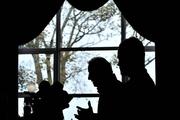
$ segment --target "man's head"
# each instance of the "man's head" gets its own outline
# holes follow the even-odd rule
[[[111,76],[113,73],[111,65],[105,58],[101,57],[95,57],[91,59],[88,63],[88,70],[89,74],[88,79],[92,81],[94,85],[95,86],[97,87],[101,87],[108,83],[107,78],[108,80],[109,76]]]
[[[118,52],[118,56],[119,62],[118,64],[120,68],[121,74],[127,76],[132,76],[132,75],[137,73],[135,72],[141,71],[144,67],[145,48],[144,47],[141,41],[138,39],[134,37],[131,37],[121,42],[119,46]]]
[[[40,82],[42,83],[39,84],[39,91],[40,91],[44,92],[49,91],[50,85],[50,83],[48,81],[44,80]]]

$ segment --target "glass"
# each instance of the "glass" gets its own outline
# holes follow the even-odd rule
[[[88,101],[90,101],[93,109],[94,114],[95,113],[97,113],[97,109],[99,97],[84,97],[78,98],[80,97],[75,97],[70,101],[69,106],[69,107],[63,110],[64,118],[64,120],[72,120],[70,119],[76,120],[76,117],[75,119],[74,114],[77,114],[77,110],[76,106],[81,106],[79,107],[87,108],[88,106]],[[18,98],[18,113],[20,117],[22,117],[24,113],[23,109],[24,105],[24,98]]]
[[[84,98],[73,98],[69,104],[69,108],[67,108],[63,110],[64,116],[64,120],[77,120],[74,116],[74,114],[77,114],[77,110],[76,106],[79,106],[84,108],[88,108],[88,101],[90,101],[93,109],[94,114],[95,113],[97,113],[97,109],[99,97],[86,97]]]
[[[115,63],[112,62],[115,61],[116,61],[114,55],[116,54],[116,50],[108,50],[103,51],[79,51],[74,53],[68,61],[66,61],[66,67],[65,67],[67,79],[64,81],[66,81],[64,85],[64,89],[69,93],[73,94],[77,93],[81,94],[86,93],[97,93],[97,91],[96,86],[95,88],[90,80],[88,80],[88,71],[87,69],[88,65],[88,61],[92,58],[96,56],[100,56],[105,58],[110,62],[112,63],[112,66],[115,73],[119,79],[122,79],[118,76],[120,76],[119,68],[117,68]]]
[[[116,46],[120,43],[121,37],[120,27],[120,23],[121,17],[120,19],[119,12],[120,12],[117,7],[113,1],[108,2],[98,9],[93,11],[81,11],[73,7],[66,1],[65,1],[62,8],[61,13],[61,21],[60,26],[61,24],[62,42],[62,47],[64,48],[79,47],[90,47],[99,46],[103,47],[112,46]]]
[[[22,117],[24,113],[23,109],[24,105],[24,98],[18,98],[18,114],[21,118]]]
[[[66,79],[66,81],[64,85],[64,89],[70,93],[73,94],[78,93],[82,94],[83,93],[97,93],[97,91],[96,86],[95,88],[90,80],[88,80],[88,71],[87,69],[88,65],[88,61],[92,58],[96,56],[100,56],[106,58],[111,64],[114,72],[117,78],[117,79],[121,81],[121,76],[119,68],[120,67],[116,65],[118,61],[116,56],[117,52],[116,50],[109,50],[107,51],[81,51],[75,52],[74,57],[73,55],[73,60],[67,61],[66,68],[68,79]],[[146,66],[148,72],[152,78],[155,83],[155,53],[153,52],[145,52],[145,60],[147,65]],[[75,71],[80,71],[78,72]],[[71,75],[73,76],[70,76]]]
[[[20,54],[18,57],[18,91],[21,92],[27,91],[36,92],[38,89],[38,84],[43,80],[49,80],[51,84],[52,83],[53,77],[53,61],[54,63],[53,58],[54,60],[53,54]]]
[[[145,52],[145,63],[147,71],[152,79],[153,79],[153,80],[156,84],[155,70],[155,52]]]

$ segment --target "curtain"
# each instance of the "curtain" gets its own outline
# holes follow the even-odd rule
[[[146,0],[142,1],[132,0],[114,0],[115,3],[121,12],[122,14],[135,30],[144,37],[150,40],[155,42],[158,39],[162,39],[163,35],[168,35],[170,31],[167,30],[172,29],[172,25],[167,23],[171,22],[175,22],[173,18],[176,16],[168,17],[168,13],[172,13],[176,10],[172,10],[173,6],[169,7],[169,3],[167,4],[163,4],[166,2],[159,2],[151,0],[147,1]],[[16,32],[15,36],[18,41],[17,42],[19,45],[27,43],[40,34],[54,16],[58,11],[64,2],[64,0],[37,0],[30,0],[28,1],[22,1],[18,4],[16,1],[16,6],[17,10],[12,11],[15,15],[16,17],[12,19],[14,19],[16,26]],[[109,0],[67,0],[71,5],[80,10],[85,11],[90,11],[98,9],[100,7],[105,4]]]

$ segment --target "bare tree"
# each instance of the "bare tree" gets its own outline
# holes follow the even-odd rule
[[[33,84],[31,83],[35,84],[36,81],[35,74],[32,70],[20,65],[18,68],[18,78],[19,78],[18,82],[19,90],[22,91],[25,89],[27,88],[25,86],[29,84]]]
[[[112,17],[116,15],[117,11],[117,7],[115,7],[115,3],[110,2],[107,4],[95,11],[88,12],[84,11],[80,11],[65,3],[61,9],[61,39],[62,43],[61,47],[67,48],[71,48],[75,46],[82,47],[87,46],[91,46],[103,41],[104,40],[108,40],[108,35],[103,35],[103,30],[104,32],[106,28]],[[50,29],[48,29],[44,31],[36,38],[32,41],[26,44],[25,47],[32,48],[51,48],[55,47],[55,40],[56,28],[55,21],[53,20],[49,23]],[[64,82],[77,74],[82,71],[83,71],[83,68],[79,66],[74,65],[70,66],[73,68],[69,71],[65,69],[68,64],[73,61],[76,61],[77,57],[76,55],[77,55],[75,51],[63,51],[65,52],[61,52],[60,67],[60,72],[61,70],[60,77],[61,78],[60,82],[64,84]],[[42,73],[43,65],[46,65],[47,79],[51,84],[52,82],[52,77],[51,73],[53,68],[51,60],[52,54],[45,54],[45,57],[42,58],[39,54],[35,54],[34,53],[33,58],[35,65],[35,72],[37,76],[37,81],[38,85],[44,78]],[[95,39],[89,39],[87,40],[88,37],[95,35],[94,36],[99,39],[93,40]]]

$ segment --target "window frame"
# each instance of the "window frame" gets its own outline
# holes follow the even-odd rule
[[[54,56],[54,81],[58,80],[60,77],[59,73],[58,75],[60,68],[59,70],[60,64],[60,57],[61,57],[59,53],[61,52],[68,51],[95,51],[114,50],[118,50],[118,46],[100,47],[78,47],[66,48],[62,48],[60,47],[62,42],[61,40],[61,36],[60,19],[60,12],[58,12],[56,16],[56,44],[55,48],[23,48],[19,47],[18,50],[18,55],[23,54],[53,54]],[[91,93],[93,94],[70,94],[71,96],[76,97],[99,97],[99,96],[98,92],[97,94]],[[155,54],[155,46],[145,46],[145,52],[154,52]],[[125,34],[126,30],[125,27],[121,27],[121,41],[125,39],[126,38]],[[18,92],[18,98],[22,98],[29,97],[29,95],[25,93]],[[122,15],[121,18],[121,25],[124,26],[126,21]],[[156,77],[156,73],[155,71],[155,75]],[[156,63],[155,66],[156,68]],[[155,60],[156,62],[156,59]]]

